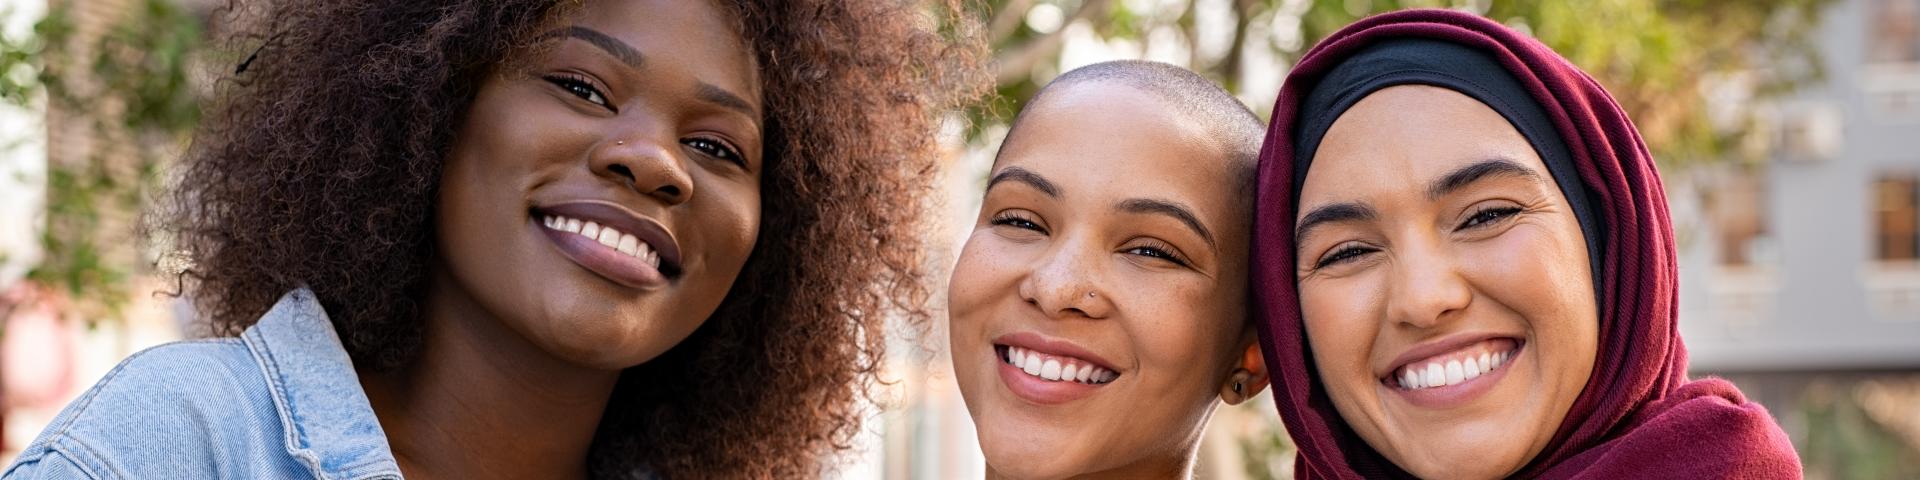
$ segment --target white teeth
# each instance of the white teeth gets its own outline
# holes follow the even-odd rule
[[[622,235],[616,248],[622,253],[631,256],[635,255],[638,244],[637,238],[631,235]]]
[[[603,227],[600,234],[597,239],[602,244],[608,247],[617,249],[622,233],[611,228]]]
[[[1406,389],[1421,389],[1460,384],[1487,374],[1503,366],[1512,355],[1511,351],[1497,353],[1483,352],[1473,356],[1440,362],[1428,362],[1421,366],[1408,365],[1402,368],[1390,381]]]
[[[1032,352],[1021,348],[1008,346],[1003,361],[1028,374],[1049,381],[1071,381],[1089,384],[1101,384],[1110,382],[1118,377],[1117,373],[1092,365],[1083,364],[1071,357],[1057,357]]]
[[[657,269],[661,266],[657,251],[649,244],[635,236],[618,230],[609,226],[604,226],[592,221],[587,221],[559,216],[545,216],[541,223],[549,229],[578,234],[626,255],[639,259]]]
[[[1043,364],[1040,375],[1043,378],[1056,381],[1060,380],[1061,365],[1059,361],[1052,359],[1048,359]]]

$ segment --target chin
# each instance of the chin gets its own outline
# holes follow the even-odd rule
[[[1422,449],[1417,458],[1410,458],[1406,455],[1393,455],[1388,459],[1410,473],[1421,478],[1492,479],[1503,478],[1519,470],[1531,454],[1523,456],[1511,450],[1524,447],[1504,442],[1496,433],[1496,438],[1488,438],[1478,435],[1423,439],[1410,443]],[[1512,431],[1512,428],[1498,427],[1502,431]]]
[[[666,325],[642,325],[644,318],[603,318],[596,319],[557,321],[550,324],[534,342],[551,355],[568,363],[601,370],[619,370],[639,365],[656,358],[689,336],[698,325],[666,332]]]
[[[1073,441],[1050,435],[1053,428],[1013,422],[1007,414],[999,414],[1001,425],[986,425],[976,419],[979,431],[979,441],[988,469],[1002,478],[1025,480],[1042,480],[1067,478],[1083,473],[1084,469],[1077,468],[1071,452],[1062,452],[1062,445],[1073,445]]]

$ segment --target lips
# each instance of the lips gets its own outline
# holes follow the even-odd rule
[[[1503,367],[1515,350],[1515,344],[1486,342],[1444,354],[1416,361],[1396,369],[1394,374],[1387,379],[1406,389],[1420,389],[1462,384]]]
[[[1036,333],[1023,332],[1002,336],[991,341],[999,375],[1008,392],[1031,404],[1043,406],[1060,405],[1088,397],[1107,387],[1125,375],[1110,363],[1092,352],[1069,341],[1044,337]]]
[[[1381,387],[1412,406],[1424,409],[1441,410],[1466,406],[1483,396],[1501,382],[1527,344],[1522,338],[1477,334],[1453,336],[1419,344],[1400,355],[1378,379]]]
[[[1057,382],[1068,381],[1091,385],[1101,385],[1112,381],[1119,375],[1110,369],[1096,365],[1089,361],[1069,356],[1049,354],[1013,346],[1003,346],[996,348],[1005,363],[1021,369],[1023,373],[1048,381]]]
[[[633,213],[620,206],[594,201],[559,204],[535,208],[531,213],[533,220],[570,260],[601,276],[627,286],[643,288],[664,286],[682,272],[678,247],[669,233],[656,222]]]

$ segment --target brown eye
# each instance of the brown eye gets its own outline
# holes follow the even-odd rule
[[[1151,243],[1147,245],[1137,246],[1124,250],[1124,253],[1163,260],[1183,267],[1189,265],[1186,261],[1178,255],[1174,253],[1171,247],[1161,244]]]
[[[547,81],[575,96],[589,102],[612,110],[612,106],[608,102],[603,94],[587,80],[573,75],[558,74],[545,77]]]
[[[1377,250],[1371,248],[1358,245],[1348,245],[1339,248],[1324,257],[1316,263],[1315,268],[1323,268],[1351,261],[1367,254],[1372,253]]]
[[[683,144],[711,157],[744,166],[746,161],[742,155],[722,142],[701,138],[695,138],[682,141]]]
[[[1467,219],[1459,228],[1461,230],[1486,226],[1491,224],[1511,217],[1519,213],[1522,209],[1515,207],[1490,207],[1476,212]]]
[[[1002,212],[989,221],[990,225],[999,226],[1007,226],[1021,229],[1034,231],[1043,234],[1047,233],[1045,229],[1039,225],[1012,212]]]

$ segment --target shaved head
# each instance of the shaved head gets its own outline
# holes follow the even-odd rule
[[[1104,84],[1124,86],[1150,95],[1168,108],[1171,114],[1201,125],[1221,150],[1231,156],[1242,186],[1250,188],[1266,126],[1254,113],[1235,97],[1216,84],[1189,70],[1166,63],[1136,60],[1118,60],[1093,64],[1078,68],[1056,77],[1031,98],[1014,120],[1000,151],[1015,142],[1023,119],[1046,112],[1049,97],[1081,85]]]

